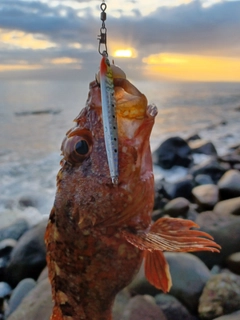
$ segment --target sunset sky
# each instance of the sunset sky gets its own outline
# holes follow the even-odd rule
[[[108,0],[106,25],[108,32],[108,50],[110,59],[114,59],[116,64],[122,67],[129,77],[139,79],[181,80],[190,81],[240,81],[240,1],[228,0]],[[98,69],[100,58],[97,37],[101,26],[100,13],[100,5],[102,1],[90,0],[0,0],[0,79],[28,79],[73,79],[78,78],[91,80]]]

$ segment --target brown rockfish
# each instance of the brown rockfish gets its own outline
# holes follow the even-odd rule
[[[118,182],[114,184],[109,173],[103,128],[100,86],[97,80],[90,83],[90,89],[86,105],[75,119],[75,126],[67,132],[62,144],[62,155],[61,168],[57,176],[57,190],[54,205],[50,215],[46,233],[47,259],[54,303],[51,320],[112,320],[111,310],[116,294],[129,284],[138,271],[144,258],[146,279],[152,284],[167,293],[172,283],[168,266],[162,251],[171,251],[184,252],[205,250],[215,252],[220,248],[212,239],[210,235],[190,228],[198,226],[191,221],[171,218],[161,218],[152,224],[151,217],[154,199],[154,180],[149,139],[157,111],[156,107],[148,104],[145,96],[127,80],[117,67],[104,66],[113,70],[113,81],[115,94],[118,131]],[[102,65],[107,62],[103,57]]]

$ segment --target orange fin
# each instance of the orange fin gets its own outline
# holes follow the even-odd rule
[[[145,258],[145,275],[150,284],[154,285],[157,288],[161,290],[165,293],[169,291],[171,287],[172,283],[171,274],[170,276],[169,266],[163,254],[163,252],[159,251],[155,251],[151,252],[146,250],[144,254]]]
[[[221,247],[212,240],[213,238],[208,234],[202,231],[196,230],[190,230],[190,228],[195,228],[200,227],[192,221],[176,218],[160,218],[153,224],[148,232],[139,231],[135,234],[125,231],[122,232],[126,240],[142,250],[150,250],[148,251],[157,250],[165,251],[182,252],[205,251],[218,252]]]

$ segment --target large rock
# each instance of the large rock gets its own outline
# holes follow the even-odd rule
[[[240,277],[230,273],[222,273],[211,277],[204,288],[204,289],[199,301],[199,305],[198,309],[200,317],[205,320],[211,320],[219,316],[231,313],[235,311],[239,310],[240,304]]]
[[[173,167],[174,166],[178,166],[189,167],[192,162],[192,157],[191,150],[186,141],[179,137],[171,137],[163,142],[155,152],[154,151],[153,157],[154,163],[160,166],[165,169],[169,169]]]
[[[240,215],[240,197],[236,197],[238,198],[234,198],[226,200],[225,200],[218,202],[214,208],[214,212],[220,215],[223,214]]]
[[[195,316],[191,315],[184,305],[177,299],[173,296],[168,294],[159,294],[155,296],[155,300],[157,304],[161,309],[164,313],[168,320],[196,320]]]
[[[22,236],[13,250],[11,256],[9,264],[6,270],[6,278],[12,286],[16,286],[22,279],[32,277],[30,278],[36,279],[45,266],[46,264],[46,250],[44,241],[44,237],[47,221],[47,219],[35,227],[31,229]]]
[[[237,253],[234,253],[227,257],[226,264],[227,262],[228,269],[235,273],[240,275],[240,252],[235,252]]]
[[[182,302],[191,312],[196,312],[199,298],[202,292],[204,286],[211,276],[211,274],[209,270],[200,259],[188,253],[174,253],[166,252],[165,256],[169,264],[173,284],[170,293]]]
[[[222,176],[218,183],[219,190],[221,199],[228,199],[236,197],[240,197],[240,172],[237,170],[229,170]]]
[[[10,225],[3,228],[0,228],[0,241],[10,238],[16,240],[18,240],[29,228],[28,224],[27,224],[26,220],[22,219],[20,219]]]
[[[126,307],[123,313],[121,320],[137,320],[141,319],[148,320],[167,320],[167,319],[164,314],[158,306],[157,306],[153,297],[147,295],[143,296],[138,295],[138,296],[133,297],[126,306]]]
[[[203,185],[195,187],[192,191],[193,197],[196,203],[198,204],[201,211],[213,209],[213,208],[216,204],[218,201],[219,196],[218,195],[218,188],[216,185],[210,184],[206,184],[208,185]]]
[[[49,280],[45,279],[38,284],[23,300],[16,310],[6,319],[9,320],[49,320],[52,311],[53,305],[51,295],[51,290]]]
[[[208,211],[202,213],[197,216],[196,222],[200,227],[201,230],[206,232],[210,234],[218,244],[222,247],[220,253],[202,252],[197,252],[193,254],[198,256],[210,269],[215,265],[224,265],[227,257],[231,254],[240,251],[240,216],[235,216],[226,212],[217,213],[212,211]]]
[[[26,278],[20,282],[14,290],[9,301],[8,308],[5,314],[5,318],[8,318],[17,308],[26,295],[35,287],[36,283],[33,279],[29,278]]]
[[[218,317],[212,320],[239,320],[240,318],[240,310],[235,312],[234,312],[230,314]]]
[[[201,140],[202,139],[198,140],[194,140],[189,142],[189,145],[192,151],[192,153],[197,153],[209,155],[213,156],[217,156],[217,152],[215,147],[211,141]]]
[[[188,175],[184,177],[173,183],[171,182],[163,182],[162,185],[163,187],[161,191],[164,197],[166,197],[168,199],[174,199],[180,197],[187,198],[185,199],[191,200],[192,196],[192,190],[194,186],[192,176],[190,175]]]
[[[177,217],[181,216],[182,217],[186,217],[187,213],[189,209],[190,204],[188,200],[182,197],[178,197],[168,202],[164,208],[164,213],[165,215],[169,215],[171,217]]]
[[[210,159],[198,165],[196,165],[190,169],[190,174],[191,174],[195,177],[200,174],[205,174],[210,176],[214,183],[217,183],[218,181],[226,171],[227,170],[216,161],[217,160]]]

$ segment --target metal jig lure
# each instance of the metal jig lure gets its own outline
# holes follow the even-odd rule
[[[101,92],[102,112],[105,144],[110,174],[113,184],[118,184],[118,132],[117,127],[116,106],[116,102],[114,94],[114,87],[112,70],[110,64],[108,57],[107,48],[107,30],[105,26],[106,15],[105,11],[107,7],[105,3],[103,2],[100,7],[102,11],[101,14],[102,26],[100,30],[100,35],[98,38],[99,42],[99,46],[98,50],[102,57],[100,65],[100,82]]]

